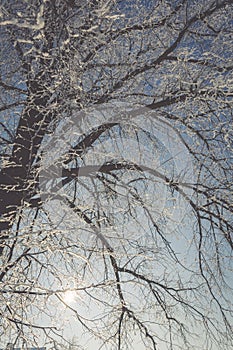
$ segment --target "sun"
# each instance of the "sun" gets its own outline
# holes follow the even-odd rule
[[[64,293],[63,297],[63,301],[68,304],[75,302],[75,300],[77,296],[77,295],[76,291],[68,290]]]

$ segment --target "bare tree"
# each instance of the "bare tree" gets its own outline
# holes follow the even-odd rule
[[[1,43],[0,87],[1,91],[0,122],[1,183],[0,192],[0,240],[1,264],[0,279],[1,347],[11,342],[15,347],[44,346],[48,349],[63,349],[76,332],[78,349],[228,349],[232,346],[231,326],[232,318],[232,199],[232,22],[232,0],[118,1],[19,0],[2,2],[0,9]]]

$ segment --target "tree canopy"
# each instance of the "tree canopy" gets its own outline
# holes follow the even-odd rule
[[[0,93],[0,260],[0,328],[1,348],[8,343],[21,347],[44,346],[48,349],[63,349],[69,345],[74,334],[77,349],[207,349],[228,349],[233,345],[231,332],[232,318],[232,186],[232,138],[233,134],[232,111],[233,82],[232,47],[233,23],[232,0],[176,0],[125,0],[79,0],[2,1],[0,8]]]

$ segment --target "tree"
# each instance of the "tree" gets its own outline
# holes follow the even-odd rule
[[[79,348],[131,349],[227,349],[231,346],[232,298],[231,262],[232,250],[232,68],[232,0],[124,1],[71,1],[21,0],[4,2],[1,6],[1,74],[0,78],[1,100],[1,185],[0,189],[1,275],[1,340],[19,346],[45,346],[50,349],[64,348],[71,336],[61,318],[68,319],[77,335]]]

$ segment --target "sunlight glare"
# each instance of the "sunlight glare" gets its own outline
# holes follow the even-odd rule
[[[75,302],[75,300],[77,296],[77,295],[76,291],[68,290],[64,293],[63,300],[66,303],[71,303]]]

